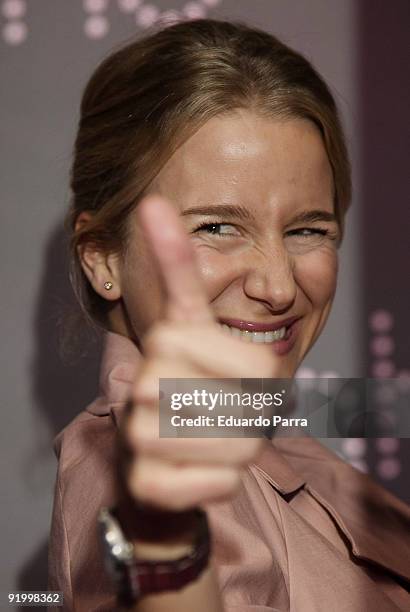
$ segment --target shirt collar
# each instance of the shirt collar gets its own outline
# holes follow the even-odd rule
[[[410,508],[404,503],[313,439],[308,437],[286,438],[276,437],[273,442],[266,440],[255,466],[267,481],[284,496],[295,494],[305,486],[315,498],[331,515],[350,543],[353,555],[376,563],[410,581],[410,545],[408,541],[410,522]],[[131,387],[142,361],[141,353],[130,339],[113,333],[107,333],[100,374],[100,392],[96,400],[86,408],[88,412],[97,416],[110,415],[118,426],[124,406],[129,399]]]
[[[410,582],[410,507],[378,484],[368,476],[354,468],[313,438],[304,437],[298,439],[278,438],[275,444],[295,471],[305,480],[307,488],[312,495],[331,515],[350,543],[353,555],[364,560],[369,560],[395,573]]]
[[[142,357],[140,352],[136,346],[129,338],[115,333],[107,332],[105,337],[104,350],[103,350],[99,381],[99,393],[97,399],[92,402],[87,408],[88,412],[97,416],[109,415],[113,407],[120,407],[128,401],[130,395],[132,384],[136,377],[137,373],[142,361]]]

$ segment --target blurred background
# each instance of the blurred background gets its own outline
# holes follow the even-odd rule
[[[73,351],[62,354],[60,338],[70,312],[76,309],[68,281],[63,219],[69,202],[68,174],[82,88],[99,61],[123,40],[142,33],[157,21],[206,17],[238,19],[269,31],[306,55],[329,83],[342,113],[353,165],[354,196],[341,255],[340,280],[334,310],[322,337],[301,368],[302,376],[399,377],[405,381],[410,377],[409,267],[410,257],[408,194],[408,111],[410,107],[406,50],[410,20],[410,2],[404,0],[153,0],[0,0],[1,164],[0,192],[2,353],[1,390],[2,551],[0,591],[46,589],[47,542],[56,465],[51,443],[57,432],[87,405],[96,394],[101,340],[81,329],[81,344],[72,336]],[[390,438],[367,440],[353,438],[328,442],[342,456],[358,468],[368,472],[399,497],[409,502],[410,440]]]

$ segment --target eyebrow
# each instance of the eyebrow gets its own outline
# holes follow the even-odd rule
[[[215,216],[229,218],[238,218],[249,221],[255,221],[255,217],[245,206],[222,204],[220,205],[216,205],[192,207],[186,209],[181,212],[181,216],[194,215]]]
[[[337,222],[337,218],[335,214],[324,210],[319,209],[315,210],[306,210],[299,213],[292,219],[292,223],[309,223],[317,221],[332,222]]]
[[[186,209],[181,212],[181,216],[198,215],[223,217],[232,219],[237,218],[247,221],[255,221],[255,218],[248,208],[242,206],[236,205],[220,204],[222,205],[216,205],[192,207]],[[291,223],[309,223],[317,221],[328,222],[337,222],[337,218],[335,214],[325,210],[317,209],[313,210],[309,209],[300,212],[292,219]]]

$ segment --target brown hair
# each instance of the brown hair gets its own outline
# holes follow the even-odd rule
[[[109,303],[94,292],[82,271],[77,253],[79,245],[91,242],[106,252],[123,252],[127,242],[127,219],[147,187],[176,149],[210,118],[240,108],[246,108],[268,117],[287,118],[296,117],[309,119],[317,125],[321,133],[333,171],[335,188],[335,209],[342,231],[344,215],[349,205],[351,195],[350,166],[343,133],[334,99],[326,84],[307,60],[270,34],[238,22],[199,19],[170,26],[127,44],[105,59],[92,76],[84,92],[71,176],[73,198],[68,220],[71,229],[72,283],[83,310],[91,318],[104,324]],[[94,213],[91,221],[74,233],[75,220],[83,210]]]

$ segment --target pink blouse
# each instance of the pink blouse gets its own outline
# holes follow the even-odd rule
[[[259,460],[244,471],[240,490],[232,501],[207,505],[213,543],[213,562],[216,566],[227,612],[387,612],[410,610],[410,508],[312,438],[275,438],[273,442],[267,440]],[[117,426],[141,359],[139,352],[131,341],[116,334],[108,334],[100,377],[101,389],[100,396],[56,437],[55,448],[59,460],[49,548],[49,590],[63,590],[65,601],[63,610],[86,612],[115,611],[115,594],[109,577],[105,572],[95,519],[101,506],[115,504],[114,481],[114,451]]]

